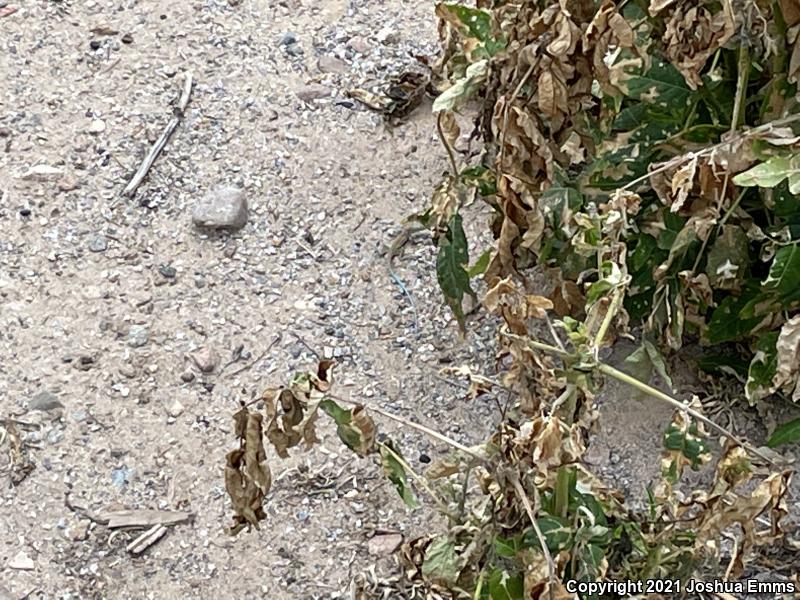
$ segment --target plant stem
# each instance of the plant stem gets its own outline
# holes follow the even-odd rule
[[[473,595],[473,600],[478,600],[480,599],[484,581],[485,577],[485,572],[486,571],[482,570],[479,575],[475,591]]]
[[[420,424],[391,413],[373,405],[364,405],[365,408],[395,421],[401,424],[426,434],[478,460],[483,464],[487,461],[486,457],[450,438],[438,432]],[[330,398],[336,400],[352,405],[363,405],[363,403],[351,400],[329,395]]]
[[[700,413],[668,395],[607,364],[597,361],[596,368],[602,373],[632,386],[659,400],[663,401],[695,418],[729,439],[752,454],[764,460],[769,464],[774,465],[774,461],[747,443],[739,439],[735,435]],[[556,347],[533,340],[527,339],[508,332],[500,332],[506,336],[523,342],[531,347],[564,357],[569,357],[570,355],[561,351]]]
[[[750,66],[749,43],[746,39],[742,39],[740,43],[738,66],[737,65],[738,75],[736,93],[731,121],[730,130],[732,134],[738,129],[742,114],[742,107],[747,86]]]
[[[598,356],[600,347],[610,325],[619,308],[623,296],[622,291],[618,286],[613,293],[611,302],[602,322],[595,337],[594,344],[595,357]]]
[[[536,520],[535,514],[525,491],[516,473],[512,473],[510,476],[511,481],[517,495],[522,503],[527,513],[540,545],[542,551],[547,563],[549,579],[549,600],[555,600],[555,565],[551,554],[547,546],[546,540]]]
[[[454,179],[458,181],[459,174],[452,149],[444,134],[441,124],[441,121],[443,114],[439,113],[436,120],[437,132],[441,142],[446,149]]]
[[[775,464],[772,460],[716,423],[690,407],[666,394],[611,366],[603,363],[598,363],[597,367],[599,371],[614,378],[638,389],[657,399],[669,404],[679,410],[684,412],[713,429],[718,433],[726,437],[742,448],[759,457],[771,464]]]
[[[457,517],[450,512],[445,501],[440,498],[428,484],[424,477],[420,475],[396,452],[389,446],[385,444],[380,444],[381,448],[388,452],[411,476],[417,484],[426,491],[428,495],[432,498],[437,505],[439,511],[454,521]]]

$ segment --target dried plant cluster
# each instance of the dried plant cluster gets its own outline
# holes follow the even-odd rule
[[[512,599],[567,598],[566,580],[683,579],[698,573],[735,579],[769,547],[773,555],[796,556],[800,543],[781,528],[791,474],[767,448],[755,448],[706,416],[696,396],[686,404],[648,385],[652,370],[672,387],[665,356],[695,341],[708,350],[699,366],[712,374],[736,374],[750,404],[775,396],[800,401],[800,109],[800,6],[794,0],[660,0],[525,2],[477,0],[477,7],[442,3],[436,9],[443,49],[431,82],[441,91],[432,106],[452,170],[435,190],[430,208],[417,219],[432,230],[438,249],[437,276],[447,304],[465,329],[464,296],[477,297],[470,280],[482,275],[488,287],[482,306],[500,318],[500,382],[465,367],[448,368],[446,374],[467,377],[473,399],[500,386],[517,400],[503,411],[495,434],[481,446],[467,448],[419,424],[400,419],[376,407],[341,408],[330,394],[332,362],[265,394],[266,415],[243,408],[235,417],[239,447],[228,455],[226,482],[236,515],[233,531],[258,523],[271,482],[262,439],[266,438],[281,457],[299,443],[315,444],[314,424],[320,409],[335,421],[340,439],[360,456],[375,456],[409,508],[418,504],[415,488],[434,501],[446,521],[443,533],[409,541],[399,552],[411,590],[423,584],[430,598]],[[674,419],[663,434],[662,478],[648,490],[647,510],[635,510],[587,469],[583,459],[597,417],[594,396],[608,376],[624,382],[675,408]],[[415,474],[394,443],[376,435],[373,413],[398,420],[452,446],[452,457]],[[496,243],[471,265],[461,209],[473,193],[495,209],[491,227]],[[689,493],[679,483],[685,468],[696,469],[713,459],[707,439],[712,432],[725,439],[710,488]],[[600,350],[639,327],[643,338],[625,373],[600,360]],[[463,148],[459,120],[476,114],[473,138],[483,139],[479,160]],[[769,440],[770,447],[800,439],[800,420],[782,425]],[[549,292],[533,289],[533,270],[549,276]],[[796,564],[774,562],[798,583]],[[537,331],[547,331],[552,341],[540,341]]]

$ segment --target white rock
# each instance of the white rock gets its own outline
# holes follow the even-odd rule
[[[174,418],[176,418],[182,414],[184,410],[184,406],[181,404],[179,400],[175,399],[170,405],[167,410],[168,415]]]
[[[59,168],[50,166],[46,164],[41,164],[31,167],[18,177],[24,180],[39,181],[46,181],[59,178],[64,175],[64,171]]]
[[[34,570],[35,566],[34,562],[24,551],[20,551],[12,558],[11,558],[7,564],[7,568],[18,570]]]
[[[91,122],[88,128],[88,132],[94,134],[98,134],[103,132],[106,128],[105,122],[100,119],[95,119],[91,121]]]

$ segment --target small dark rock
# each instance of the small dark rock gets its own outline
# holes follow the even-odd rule
[[[303,55],[304,51],[300,45],[293,44],[286,46],[286,53],[293,57],[299,57]]]
[[[22,208],[24,209],[20,209],[19,212],[20,216],[25,217],[29,217],[31,214],[31,210],[28,208]]]
[[[195,378],[194,374],[190,371],[186,371],[181,374],[181,379],[184,383],[188,383],[192,382]]]
[[[90,43],[90,48],[93,50],[97,50],[101,48],[102,44],[103,43],[99,40],[91,40]]]
[[[285,32],[281,38],[279,44],[282,46],[286,46],[296,44],[298,40],[295,34],[291,32]]]
[[[59,401],[57,396],[47,391],[41,391],[31,398],[28,404],[28,410],[32,410],[47,411],[59,408],[63,408],[64,405]]]
[[[122,43],[126,44],[130,44],[133,43],[133,36],[129,33],[125,33],[121,38]]]
[[[425,453],[421,453],[419,457],[419,461],[424,464],[427,464],[431,462],[431,458],[426,454]]]
[[[175,268],[169,265],[161,265],[158,270],[160,274],[164,277],[168,279],[174,279],[178,273]]]

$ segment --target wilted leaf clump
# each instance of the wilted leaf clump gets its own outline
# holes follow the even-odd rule
[[[442,94],[434,107],[441,122],[452,122],[451,111],[472,115],[484,141],[481,164],[453,166],[444,229],[435,230],[440,247],[439,273],[444,296],[463,325],[462,297],[472,292],[465,242],[454,254],[452,240],[461,239],[460,196],[473,187],[494,210],[491,230],[496,240],[483,273],[489,289],[486,306],[504,316],[514,332],[524,336],[525,304],[514,302],[514,315],[499,292],[529,278],[534,266],[551,279],[549,298],[559,316],[584,319],[590,336],[602,331],[605,346],[631,326],[643,328],[660,352],[678,351],[687,341],[699,341],[709,349],[700,364],[714,364],[730,344],[740,353],[734,370],[746,373],[745,394],[752,404],[774,393],[798,401],[797,352],[791,341],[800,308],[800,98],[800,13],[793,2],[666,1],[614,3],[583,0],[578,2],[478,3],[478,9],[444,2],[437,7],[444,52],[437,70]],[[426,217],[433,223],[446,205],[435,200]]]

